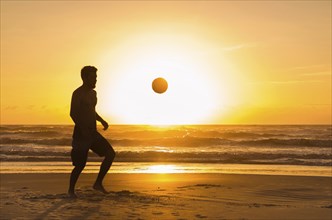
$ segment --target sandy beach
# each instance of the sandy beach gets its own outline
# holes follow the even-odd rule
[[[328,177],[255,175],[221,174],[115,174],[109,173],[104,182],[110,194],[105,195],[93,190],[91,186],[97,174],[83,174],[79,180],[77,187],[78,199],[69,199],[66,194],[69,174],[1,174],[1,219],[149,219],[242,219],[332,219],[331,186],[332,178]]]

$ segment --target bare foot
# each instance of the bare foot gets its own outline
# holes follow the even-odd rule
[[[105,188],[100,184],[94,184],[93,186],[93,190],[94,189],[97,191],[101,192],[105,194],[109,194],[109,192],[105,190]]]
[[[69,191],[68,194],[69,198],[73,199],[77,199],[78,198],[74,191]]]

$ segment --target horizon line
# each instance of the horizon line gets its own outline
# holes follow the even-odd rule
[[[215,123],[195,124],[113,124],[109,123],[109,126],[145,126],[158,127],[179,126],[274,126],[272,125],[279,126],[292,126],[299,125],[297,126],[304,125],[302,126],[309,125],[313,126],[318,125],[316,126],[323,125],[331,125],[332,127],[332,122],[330,123],[288,123],[290,124],[284,123],[233,123]],[[64,126],[62,125],[68,126],[72,125],[72,126],[76,125],[73,123],[60,123],[56,124],[52,123],[48,124],[47,123],[41,124],[36,123],[22,124],[15,124],[10,123],[4,124],[0,123],[0,126],[18,126],[22,125],[37,126]],[[97,124],[97,128],[98,127],[103,125]]]

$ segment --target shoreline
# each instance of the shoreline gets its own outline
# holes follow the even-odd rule
[[[39,219],[43,218],[56,219],[187,219],[300,219],[332,219],[331,187],[332,177],[291,176],[240,174],[122,174],[108,173],[104,181],[105,188],[111,191],[107,196],[91,189],[97,174],[84,174],[79,178],[77,185],[77,193],[79,197],[76,201],[68,199],[66,193],[70,174],[1,174],[1,211],[2,219],[10,219],[23,217],[29,219]]]
[[[152,173],[180,173],[187,174],[191,173],[196,174],[203,174],[207,173],[216,174],[227,174],[270,175],[303,176],[332,177],[332,167],[328,166],[317,166],[297,165],[251,164],[231,164],[209,163],[191,163],[179,162],[175,163],[167,162],[114,162],[109,172],[110,173],[139,173],[143,174]],[[70,173],[73,167],[70,162],[22,162],[14,161],[16,162],[0,161],[0,173],[6,174],[13,173]],[[82,173],[99,173],[100,162],[91,162],[90,160]]]

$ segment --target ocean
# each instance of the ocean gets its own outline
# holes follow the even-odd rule
[[[105,131],[98,127],[99,132],[111,143],[117,155],[109,173],[237,173],[254,174],[332,176],[332,125],[198,125],[164,126],[126,125],[111,125],[109,129]],[[70,157],[73,125],[1,125],[0,130],[0,173],[69,173],[72,168]],[[87,167],[83,172],[90,173],[98,172],[101,158],[90,151]]]

